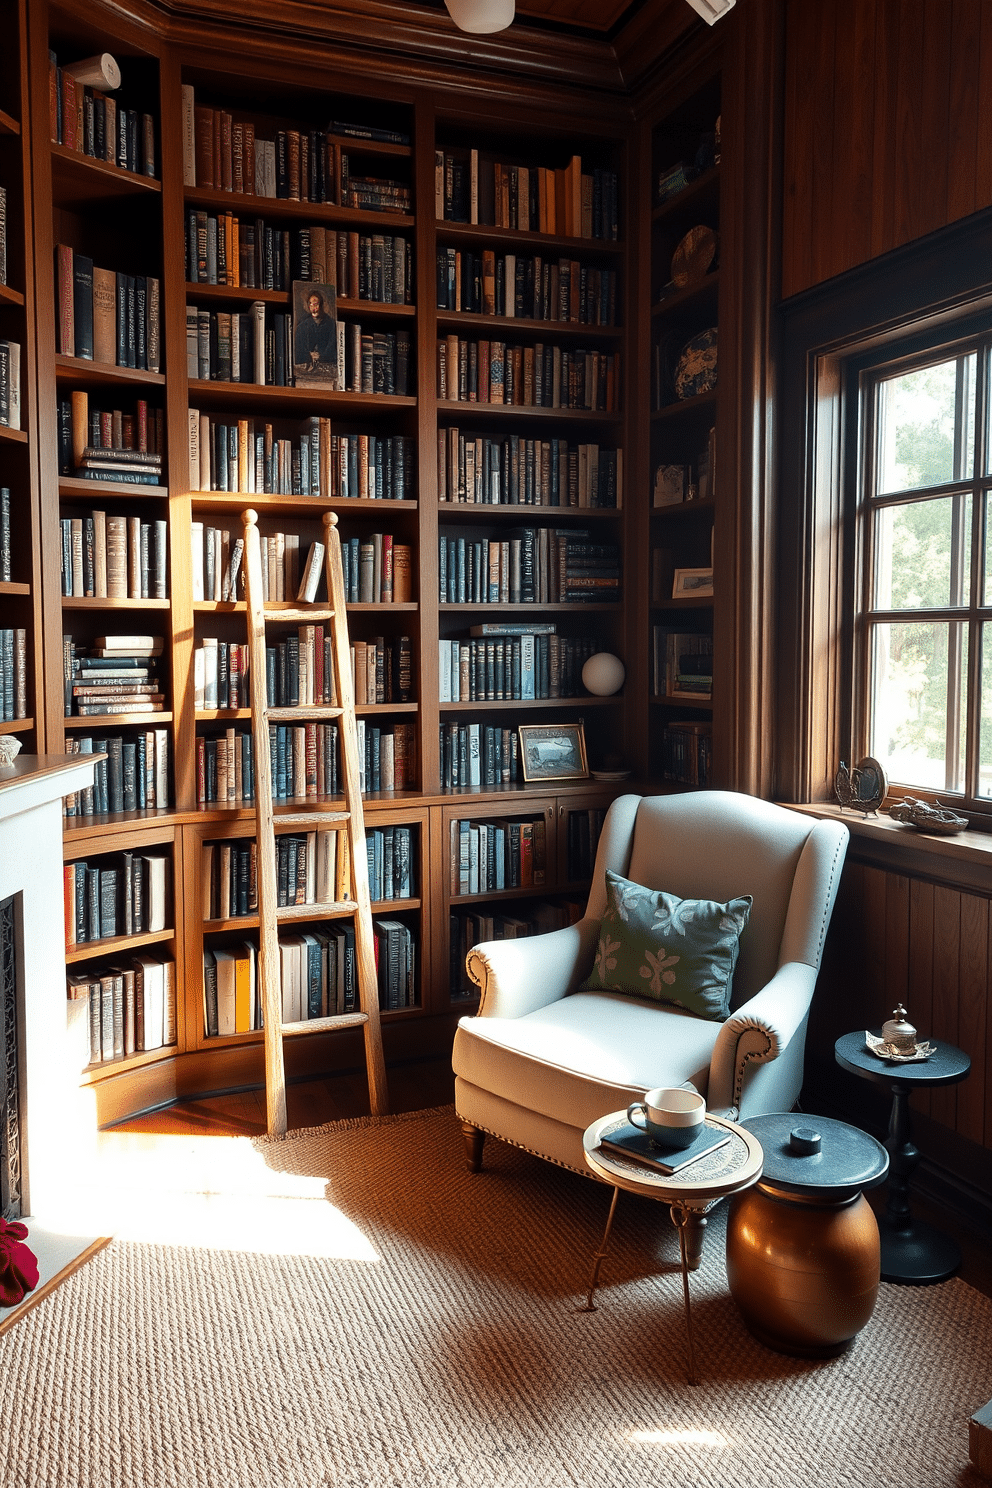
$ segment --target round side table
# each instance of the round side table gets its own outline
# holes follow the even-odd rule
[[[679,1233],[688,1362],[688,1383],[697,1384],[693,1341],[688,1272],[698,1268],[707,1210],[719,1199],[739,1192],[755,1183],[762,1173],[763,1153],[758,1138],[738,1124],[707,1114],[706,1127],[730,1134],[730,1141],[670,1175],[600,1146],[601,1137],[628,1125],[626,1112],[619,1111],[600,1118],[583,1133],[584,1159],[595,1175],[614,1187],[614,1191],[603,1238],[595,1259],[585,1311],[595,1311],[594,1296],[613,1221],[620,1189],[658,1199],[669,1205],[672,1221]]]
[[[960,1249],[952,1239],[930,1225],[912,1217],[908,1199],[910,1180],[920,1156],[911,1138],[909,1099],[913,1089],[955,1084],[967,1076],[972,1062],[965,1052],[945,1042],[931,1039],[935,1051],[927,1060],[913,1063],[884,1061],[867,1049],[863,1031],[844,1034],[835,1044],[836,1063],[853,1074],[889,1088],[893,1097],[886,1147],[891,1158],[886,1209],[880,1219],[881,1279],[889,1282],[920,1285],[941,1282],[953,1275],[961,1263]]]

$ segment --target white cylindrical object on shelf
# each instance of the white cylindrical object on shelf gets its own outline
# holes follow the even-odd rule
[[[114,57],[108,53],[103,53],[82,60],[64,67],[63,71],[69,72],[77,82],[101,91],[112,91],[118,89],[121,83],[120,69]]]
[[[600,652],[588,658],[582,669],[582,682],[589,692],[598,696],[609,696],[615,694],[623,684],[625,677],[625,667],[619,658],[610,653]]]

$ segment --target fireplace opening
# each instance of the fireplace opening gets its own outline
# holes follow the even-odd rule
[[[19,1218],[22,1212],[21,1151],[21,1125],[19,1064],[21,1053],[18,1032],[18,994],[15,895],[0,903],[0,1214],[7,1221]]]

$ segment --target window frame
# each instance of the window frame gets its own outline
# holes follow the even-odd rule
[[[892,782],[892,794],[952,795],[955,807],[969,813],[992,814],[992,795],[980,795],[980,769],[983,637],[992,620],[992,587],[986,584],[987,525],[992,492],[992,452],[989,443],[992,330],[986,327],[948,328],[913,338],[913,349],[889,341],[847,364],[847,397],[856,399],[857,417],[849,424],[857,440],[854,513],[852,705],[850,735],[862,757],[871,752],[872,685],[874,636],[880,626],[931,622],[959,627],[957,646],[967,636],[967,669],[953,663],[954,633],[949,631],[945,766],[945,784],[938,788],[910,782]],[[938,485],[881,492],[877,490],[882,434],[880,390],[886,382],[903,375],[953,361],[961,367],[971,355],[975,358],[974,385],[969,394],[974,412],[974,446],[969,470]],[[961,601],[927,608],[884,609],[873,604],[876,579],[878,513],[947,498],[971,501],[970,531],[960,522],[956,557],[952,546],[950,579]],[[955,469],[963,469],[962,443],[966,436],[965,399],[959,370],[955,395]],[[970,561],[965,574],[963,558],[970,542]],[[956,778],[960,759],[962,780]]]

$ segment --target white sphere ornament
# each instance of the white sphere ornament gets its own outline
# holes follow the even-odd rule
[[[601,652],[593,655],[585,663],[582,670],[582,682],[589,692],[597,696],[607,696],[615,694],[622,687],[625,677],[625,667],[619,658],[611,653]]]
[[[465,32],[476,34],[491,34],[507,29],[515,17],[515,0],[445,0],[446,8],[458,28]]]

